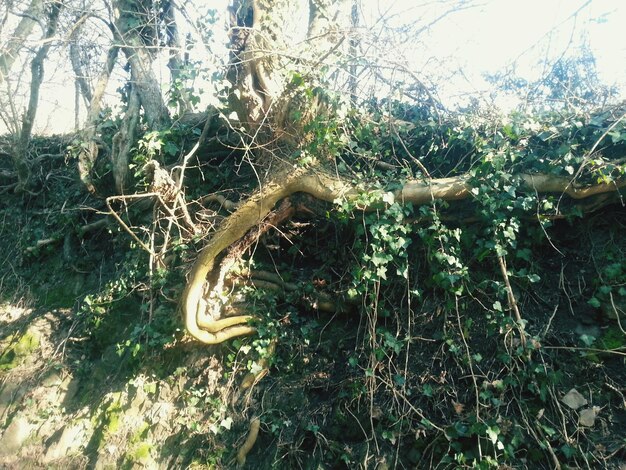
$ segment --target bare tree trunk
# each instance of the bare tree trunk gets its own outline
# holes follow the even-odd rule
[[[357,75],[357,65],[359,42],[357,38],[357,32],[359,25],[359,4],[358,0],[352,0],[350,20],[351,24],[351,34],[349,46],[349,54],[350,64],[349,69],[348,88],[350,92],[350,97],[352,105],[355,106],[357,101],[357,88],[358,84]]]
[[[27,110],[23,117],[17,148],[14,154],[14,164],[18,177],[18,183],[16,187],[16,193],[27,189],[30,177],[30,165],[28,159],[29,145],[33,127],[39,102],[39,91],[43,81],[44,71],[44,63],[51,44],[49,40],[53,37],[57,30],[59,14],[63,6],[61,3],[54,3],[51,8],[48,19],[48,26],[44,38],[43,44],[37,52],[31,63],[31,80],[29,101]]]
[[[5,81],[11,70],[12,66],[16,59],[26,40],[32,31],[33,28],[43,16],[44,8],[44,0],[32,0],[29,6],[21,16],[21,20],[8,41],[0,50],[0,83]]]
[[[149,128],[155,130],[164,129],[169,122],[169,113],[162,96],[160,85],[152,68],[153,58],[140,32],[144,29],[148,31],[155,26],[146,25],[146,18],[150,18],[152,14],[150,2],[126,0],[117,0],[113,3],[117,13],[115,21],[116,39],[120,41],[124,52],[130,65],[131,73],[131,80],[136,87],[144,113],[144,117]],[[151,41],[155,42],[156,32],[143,34],[150,37]]]
[[[136,131],[139,120],[140,110],[140,102],[138,93],[134,85],[131,85],[131,89],[129,95],[127,109],[120,129],[113,138],[113,146],[111,152],[112,171],[116,188],[117,194],[123,194],[128,180],[129,162],[130,151],[135,142]]]
[[[95,192],[95,187],[92,180],[92,170],[98,155],[98,146],[96,140],[97,123],[102,106],[102,99],[108,85],[109,79],[116,62],[119,49],[117,46],[112,46],[108,52],[105,64],[101,72],[93,92],[89,107],[85,125],[82,135],[82,144],[78,158],[78,165],[79,175],[82,181],[90,192]]]
[[[163,5],[163,14],[165,25],[167,45],[169,52],[169,58],[167,66],[170,71],[170,86],[173,88],[184,85],[180,82],[186,78],[181,73],[184,67],[188,64],[183,60],[181,52],[183,48],[174,15],[174,8],[171,1],[166,1]],[[184,89],[179,89],[177,98],[178,104],[178,115],[181,116],[192,108],[188,92]]]
[[[92,93],[91,88],[87,80],[81,64],[79,52],[79,47],[77,41],[78,33],[77,29],[70,40],[69,49],[69,56],[77,85],[86,105],[89,105],[92,99]]]

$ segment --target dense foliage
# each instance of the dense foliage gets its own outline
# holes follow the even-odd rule
[[[333,2],[311,1],[306,42],[290,42],[294,2],[232,2],[229,62],[211,77],[216,92],[207,110],[195,109],[202,99],[193,82],[203,72],[177,57],[177,35],[171,2],[116,0],[109,12],[112,43],[101,75],[105,86],[121,47],[129,73],[117,112],[91,98],[86,127],[72,136],[37,138],[24,126],[0,141],[3,153],[2,239],[7,250],[0,272],[3,302],[33,306],[20,316],[2,318],[0,375],[36,387],[55,374],[72,378],[74,394],[58,407],[28,415],[29,395],[1,385],[2,445],[9,434],[38,442],[49,451],[25,453],[36,465],[65,464],[77,457],[76,467],[121,466],[291,468],[618,468],[626,458],[624,385],[626,378],[626,279],[623,196],[626,186],[626,122],[623,105],[588,107],[579,99],[504,115],[486,106],[447,111],[421,83],[417,100],[381,72],[391,97],[357,95],[356,71],[370,67],[358,57],[359,38],[339,35],[327,12]],[[66,433],[44,426],[30,434],[14,431],[20,423],[51,418],[80,422],[79,445],[65,456],[50,452]],[[156,49],[171,47],[171,84],[162,95],[152,67]],[[564,82],[577,75],[562,62],[543,85],[564,98]],[[65,13],[60,3],[44,14],[50,40]],[[34,356],[43,346],[49,350],[36,368]],[[35,65],[43,61],[48,49],[40,49]],[[39,325],[46,318],[58,329]]]

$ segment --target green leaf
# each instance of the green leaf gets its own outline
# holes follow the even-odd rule
[[[164,150],[165,153],[171,156],[176,156],[180,149],[175,143],[169,141],[165,143]]]
[[[595,297],[592,297],[588,302],[588,304],[596,308],[598,308],[601,306],[601,302]]]
[[[498,427],[496,426],[492,426],[494,427],[488,427],[486,431],[487,435],[493,444],[497,442],[500,431]]]
[[[383,202],[390,205],[394,203],[395,201],[395,197],[393,193],[391,192],[387,192],[383,194],[382,199]]]

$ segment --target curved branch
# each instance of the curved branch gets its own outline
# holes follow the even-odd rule
[[[222,251],[243,238],[252,228],[261,223],[279,201],[297,192],[303,192],[323,201],[332,202],[342,199],[353,201],[363,192],[378,193],[382,196],[385,191],[378,189],[359,188],[337,176],[324,172],[301,168],[286,167],[280,172],[256,194],[243,203],[226,219],[199,255],[190,273],[188,283],[182,297],[182,309],[187,330],[193,337],[206,344],[215,344],[240,334],[245,335],[254,333],[255,329],[247,324],[251,317],[240,316],[217,320],[206,317],[204,309],[199,308],[203,302],[203,292],[207,274],[214,268],[216,259]],[[422,181],[410,181],[393,193],[395,200],[404,203],[425,204],[435,199],[456,200],[470,197],[472,187],[466,174],[461,176]],[[521,174],[523,189],[546,193],[565,193],[576,200],[626,187],[626,179],[584,187],[571,185],[567,178],[542,174]],[[364,211],[374,210],[385,206],[381,201],[357,208]]]
[[[216,320],[212,322],[201,319],[203,311],[199,307],[203,299],[204,286],[207,274],[214,268],[216,259],[221,252],[244,237],[248,231],[263,221],[274,207],[278,201],[296,192],[297,183],[307,171],[303,169],[299,169],[288,175],[283,174],[263,186],[259,192],[251,197],[226,219],[200,253],[190,273],[186,289],[183,293],[181,306],[187,331],[196,339],[207,344],[215,344],[221,342],[216,336],[216,331],[209,331],[215,329],[219,330],[222,323],[215,323],[231,319]],[[246,316],[232,317],[239,320],[240,327],[247,335],[256,331],[250,326],[244,325],[250,318]]]

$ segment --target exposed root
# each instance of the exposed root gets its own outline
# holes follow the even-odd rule
[[[293,193],[290,182],[299,177],[304,170],[292,172],[291,177],[279,178],[269,183],[256,195],[251,197],[226,219],[200,254],[190,274],[188,283],[182,297],[182,308],[187,330],[193,337],[206,344],[216,344],[220,342],[219,333],[225,321],[229,328],[239,324],[236,330],[231,330],[225,339],[234,338],[233,332],[240,331],[245,334],[254,333],[254,328],[248,325],[249,316],[241,316],[218,320],[210,320],[208,316],[203,318],[199,308],[202,302],[207,274],[213,270],[216,258],[226,249],[239,242],[239,247],[235,252],[240,253],[263,233],[292,215],[294,210],[290,205],[284,205],[271,217],[264,221],[278,201]],[[229,267],[221,269],[221,283]],[[258,230],[248,233],[254,226],[259,226]],[[233,264],[235,256],[229,256],[226,261],[231,257]]]
[[[363,191],[372,193],[379,192],[382,196],[384,191],[377,189],[362,189],[341,178],[322,171],[287,166],[275,172],[275,177],[261,187],[260,191],[238,206],[231,215],[227,217],[201,252],[190,273],[188,283],[182,297],[182,309],[187,330],[193,337],[206,344],[215,344],[242,334],[254,334],[254,328],[248,325],[250,317],[244,315],[215,321],[206,315],[206,309],[199,308],[202,303],[207,275],[214,269],[217,257],[225,250],[243,239],[250,230],[262,223],[279,201],[297,192],[306,193],[321,201],[333,202],[339,199],[355,200]],[[471,186],[467,175],[446,178],[409,182],[393,193],[395,200],[403,203],[424,204],[436,199],[457,200],[471,197]],[[626,186],[626,179],[583,187],[566,178],[541,174],[521,174],[522,187],[529,191],[567,194],[574,199],[581,199],[600,194],[616,191]],[[371,205],[357,208],[364,211],[374,210],[385,206],[381,201]],[[332,303],[318,302],[319,309],[333,308]],[[276,219],[282,221],[289,217],[292,212],[288,215],[278,215]],[[220,282],[223,283],[227,267],[220,273]],[[261,232],[249,236],[251,240],[256,240]],[[510,306],[514,311],[514,302]]]
[[[236,210],[239,205],[239,203],[230,200],[220,194],[211,194],[203,197],[200,201],[202,205],[213,202],[217,202],[223,208],[228,211]]]
[[[109,221],[105,218],[92,223],[81,226],[77,230],[79,237],[84,237],[88,233],[100,229],[104,228],[108,225]],[[42,239],[38,240],[35,244],[25,249],[25,252],[32,253],[44,247],[52,244],[59,243],[64,239],[65,235],[50,238],[46,239]]]
[[[249,372],[243,379],[240,386],[240,390],[246,390],[250,388],[261,380],[268,372],[270,359],[273,355],[275,351],[276,345],[276,340],[273,340],[267,347],[266,355],[259,360],[259,365],[262,369],[256,373]]]
[[[250,451],[254,445],[257,439],[259,431],[260,425],[260,421],[258,417],[254,417],[250,422],[250,427],[249,432],[246,439],[244,443],[240,448],[237,453],[237,462],[240,467],[244,465],[246,460],[247,455]]]

